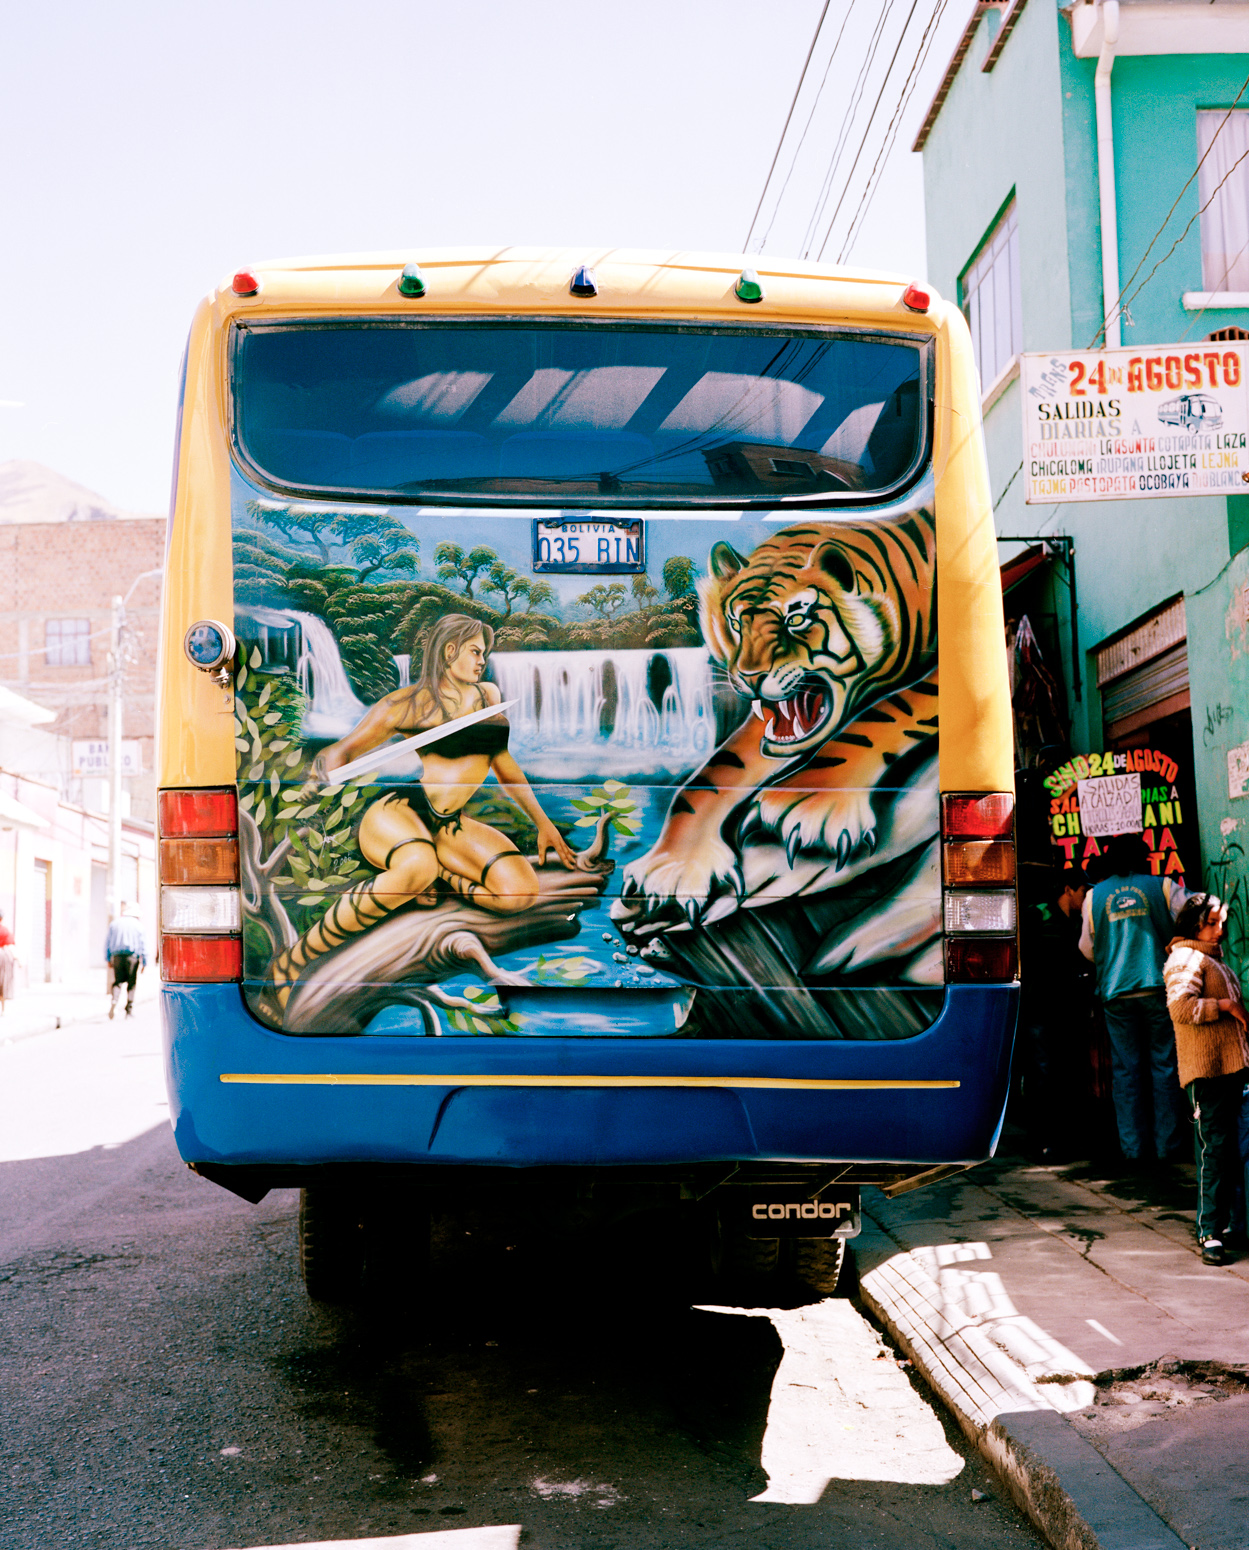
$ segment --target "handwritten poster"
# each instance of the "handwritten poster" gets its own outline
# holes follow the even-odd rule
[[[1021,372],[1027,504],[1146,498],[1190,494],[1249,493],[1249,454],[1245,445],[1249,428],[1249,349],[1243,344],[1205,342],[1199,345],[1023,355]]]
[[[1090,866],[1102,853],[1105,842],[1116,833],[1140,834],[1154,875],[1178,875],[1182,880],[1184,867],[1176,834],[1183,838],[1184,808],[1176,782],[1180,769],[1175,760],[1158,749],[1139,747],[1074,756],[1043,779],[1050,797],[1049,826],[1056,862],[1065,867]]]
[[[1123,833],[1140,833],[1143,828],[1140,775],[1133,773],[1077,781],[1079,807],[1084,834],[1101,838]]]

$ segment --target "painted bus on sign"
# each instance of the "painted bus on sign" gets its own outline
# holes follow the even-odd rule
[[[488,253],[279,264],[241,273],[202,304],[190,335],[165,599],[160,790],[164,1003],[176,1144],[193,1169],[251,1199],[283,1183],[304,1189],[302,1267],[314,1296],[349,1291],[369,1254],[366,1200],[384,1185],[426,1202],[524,1187],[605,1219],[657,1202],[697,1215],[732,1263],[790,1267],[832,1285],[864,1182],[905,1188],[987,1156],[1003,1113],[1017,998],[1012,743],[1000,586],[969,339],[959,310],[905,283],[820,270],[743,281],[741,261],[604,254],[593,278],[567,254]]]

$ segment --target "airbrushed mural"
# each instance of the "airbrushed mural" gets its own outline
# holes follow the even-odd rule
[[[646,572],[627,577],[534,574],[532,514],[281,502],[235,476],[234,539],[238,656],[236,703],[246,993],[256,1016],[285,1033],[883,1039],[909,1036],[931,1025],[943,1000],[937,794],[937,674],[933,523],[929,508],[777,520],[752,512],[706,520],[646,518]]]

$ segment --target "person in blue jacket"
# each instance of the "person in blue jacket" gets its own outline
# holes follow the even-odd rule
[[[1126,1162],[1134,1164],[1180,1157],[1189,1150],[1188,1119],[1179,1082],[1174,1034],[1167,1008],[1163,972],[1167,944],[1174,935],[1174,919],[1188,895],[1176,880],[1148,875],[1148,854],[1139,834],[1113,836],[1105,850],[1108,875],[1085,896],[1080,951],[1094,964],[1098,994],[1103,1004],[1112,1057],[1112,1088],[1120,1146]]]
[[[142,927],[137,915],[126,901],[122,901],[117,916],[110,922],[105,943],[106,960],[112,972],[109,989],[109,1020],[114,1018],[119,991],[124,987],[126,992],[125,1015],[131,1017],[138,975],[147,963],[146,948]]]

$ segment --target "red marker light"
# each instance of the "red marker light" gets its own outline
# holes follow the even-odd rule
[[[233,276],[232,289],[237,296],[249,296],[257,294],[261,287],[261,280],[251,269],[244,269],[239,271]]]
[[[913,312],[920,313],[926,313],[931,305],[931,294],[926,290],[913,283],[907,287],[902,296],[903,305]]]

